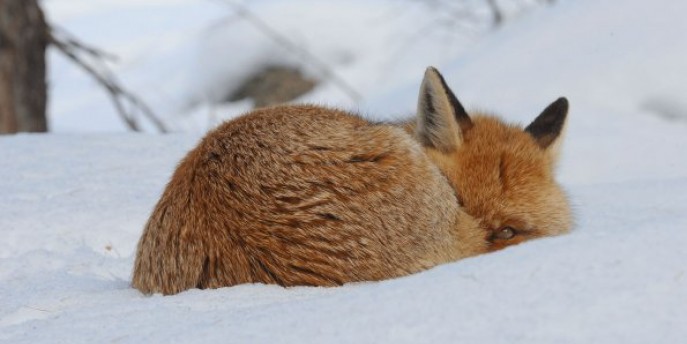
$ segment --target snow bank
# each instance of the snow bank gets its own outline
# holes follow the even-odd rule
[[[0,149],[12,164],[0,170],[0,229],[4,237],[0,244],[0,342],[17,343],[56,342],[241,342],[450,342],[531,343],[599,341],[613,343],[680,342],[686,334],[687,273],[684,263],[687,221],[687,161],[678,159],[660,169],[681,170],[683,175],[668,179],[655,172],[640,180],[575,183],[568,187],[576,206],[577,229],[570,235],[531,242],[496,253],[467,259],[404,278],[376,283],[362,283],[336,288],[281,288],[273,286],[249,285],[206,291],[193,290],[171,297],[145,297],[128,286],[135,245],[148,214],[179,158],[196,143],[197,137],[121,135],[91,136],[21,136],[0,138]],[[687,137],[675,133],[652,145],[687,145]],[[605,168],[596,161],[588,159],[577,162],[580,170]],[[642,172],[631,165],[623,168],[630,174]],[[660,134],[660,125],[641,129]],[[618,146],[617,154],[632,154]],[[570,140],[569,145],[577,148],[579,140]]]

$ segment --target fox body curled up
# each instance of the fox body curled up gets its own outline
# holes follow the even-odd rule
[[[350,113],[314,106],[282,106],[260,109],[225,123],[210,133],[180,163],[153,212],[139,242],[133,275],[133,286],[145,293],[174,294],[190,288],[215,288],[245,283],[271,283],[287,286],[302,285],[333,286],[356,281],[381,280],[410,274],[447,262],[503,248],[529,239],[563,233],[572,225],[567,199],[552,175],[568,108],[564,97],[551,104],[525,130],[481,114],[468,115],[436,69],[428,68],[422,83],[416,121],[397,125],[372,123]]]

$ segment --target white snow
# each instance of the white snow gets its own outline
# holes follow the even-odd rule
[[[144,296],[129,286],[135,247],[143,226],[175,166],[214,121],[236,113],[207,115],[205,111],[245,111],[246,103],[211,109],[206,105],[184,109],[194,97],[207,96],[216,64],[242,48],[232,43],[243,36],[238,29],[214,31],[213,37],[198,34],[228,14],[219,2],[164,1],[47,0],[48,13],[70,31],[94,42],[103,41],[124,59],[114,69],[153,104],[164,109],[166,121],[193,133],[165,135],[112,133],[124,130],[101,91],[55,54],[51,54],[52,85],[51,122],[56,134],[0,136],[0,262],[0,343],[199,342],[262,343],[593,343],[681,343],[687,336],[687,142],[687,40],[686,3],[678,0],[566,1],[519,15],[500,29],[480,37],[464,38],[466,46],[448,49],[441,39],[429,39],[384,73],[396,30],[410,36],[413,11],[424,11],[420,5],[407,10],[398,2],[332,2],[332,11],[362,18],[357,27],[391,7],[403,14],[356,31],[330,29],[306,30],[284,18],[279,23],[292,35],[318,53],[365,96],[355,104],[329,83],[307,98],[359,110],[371,117],[388,118],[412,112],[424,65],[436,64],[467,107],[482,106],[524,125],[559,95],[567,96],[572,105],[559,176],[575,205],[576,229],[568,235],[533,241],[495,253],[471,258],[396,280],[348,285],[338,288],[284,288],[262,285],[245,285],[214,290],[191,290],[171,297]],[[315,13],[327,12],[326,2],[257,2],[255,12],[276,19],[281,11],[309,8]],[[246,44],[249,56],[275,58],[274,47],[254,41]],[[216,51],[218,60],[196,63],[204,51]],[[221,71],[230,75],[256,66],[248,62],[243,68]],[[123,33],[113,29],[129,14]],[[303,24],[316,21],[303,13]],[[363,6],[375,13],[357,13]],[[286,55],[283,63],[296,63]]]

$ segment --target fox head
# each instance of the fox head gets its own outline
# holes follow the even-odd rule
[[[564,192],[554,179],[554,172],[568,108],[568,101],[561,97],[550,105],[525,128],[504,123],[494,117],[479,114],[469,115],[450,89],[441,74],[430,66],[425,73],[419,96],[416,131],[416,138],[424,146],[427,153],[446,177],[454,189],[459,202],[463,209],[478,222],[480,228],[484,230],[487,251],[493,251],[534,238],[560,234],[569,231],[572,224],[570,208]]]

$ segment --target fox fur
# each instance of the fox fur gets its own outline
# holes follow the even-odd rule
[[[174,294],[192,288],[217,288],[246,283],[266,283],[283,285],[337,286],[349,282],[382,280],[415,273],[446,262],[493,251],[534,238],[565,233],[572,225],[567,197],[553,178],[558,149],[568,109],[567,99],[561,98],[549,106],[526,128],[505,124],[492,116],[466,113],[438,71],[431,67],[426,72],[420,91],[416,121],[398,124],[372,123],[352,113],[309,105],[280,106],[259,109],[221,125],[210,133],[180,162],[146,225],[137,248],[132,285],[144,293]]]

